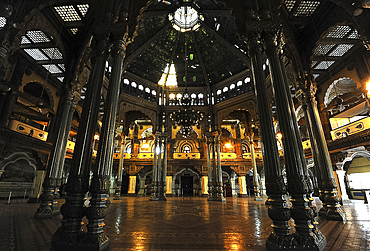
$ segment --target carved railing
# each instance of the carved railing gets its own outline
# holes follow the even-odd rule
[[[362,119],[343,126],[331,131],[331,135],[333,140],[336,140],[344,138],[350,135],[352,135],[361,132],[370,128],[370,117],[368,117],[363,119]]]
[[[19,121],[15,120],[10,120],[9,123],[9,129],[23,134],[40,140],[45,141],[47,140],[48,133],[46,132],[29,125]]]

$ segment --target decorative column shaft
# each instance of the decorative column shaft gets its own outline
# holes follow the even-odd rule
[[[160,194],[160,198],[159,199],[164,201],[168,200],[166,198],[166,188],[167,166],[167,135],[164,135],[163,138],[164,151],[163,156],[163,161],[161,175],[162,173],[161,186],[162,190]]]
[[[254,139],[254,135],[253,130],[250,135],[250,141],[251,157],[253,172],[254,193],[254,200],[257,201],[262,201],[261,195],[260,192],[260,188],[258,174],[256,162],[256,159],[254,146],[254,142],[253,137]]]
[[[327,220],[334,220],[341,221],[345,220],[345,216],[341,207],[340,202],[341,198],[338,194],[337,186],[335,180],[332,166],[321,122],[314,95],[314,88],[311,82],[307,78],[305,85],[300,85],[307,87],[302,90],[304,98],[302,100],[306,120],[308,125],[309,133],[313,155],[315,156],[315,165],[317,172],[317,176],[320,193],[320,199],[322,200],[323,206],[319,213],[322,216],[326,217]]]
[[[152,192],[150,200],[153,201],[159,200],[158,181],[158,158],[157,149],[159,146],[160,139],[159,132],[157,132],[156,135],[154,149],[153,172],[152,170]]]
[[[72,91],[67,94],[67,95],[65,104],[61,116],[60,125],[48,162],[46,175],[43,184],[43,191],[40,197],[40,206],[35,213],[35,218],[51,218],[54,210],[56,206],[57,195],[60,185],[60,181],[63,170],[64,162],[66,151],[67,142],[74,112],[76,103],[75,98],[75,93]]]
[[[266,189],[268,198],[265,204],[269,206],[268,213],[273,222],[273,231],[268,238],[266,245],[268,249],[285,249],[297,247],[297,242],[289,232],[290,227],[288,223],[291,217],[289,207],[286,200],[286,188],[284,182],[280,165],[280,161],[274,129],[270,105],[266,100],[270,100],[267,97],[267,87],[263,70],[261,37],[259,33],[255,32],[250,35],[248,42],[249,52],[251,59],[251,63],[254,82],[254,87],[257,99],[257,106],[259,117],[261,131],[260,132],[264,165],[266,176]]]
[[[289,90],[288,83],[284,81],[282,70],[275,39],[275,34],[269,34],[265,41],[266,51],[270,64],[269,64],[275,96],[276,105],[280,128],[283,135],[282,139],[284,148],[284,152],[288,182],[288,190],[291,197],[292,206],[291,211],[292,218],[295,220],[295,226],[296,232],[293,237],[298,241],[299,248],[311,248],[319,250],[326,246],[326,238],[316,227],[315,217],[316,213],[312,206],[313,197],[312,199],[313,188],[309,178],[306,164],[303,152],[302,142],[299,137],[297,122],[292,105],[292,99]]]
[[[216,140],[215,141],[216,154],[217,158],[217,162],[214,170],[216,171],[215,174],[214,178],[215,178],[214,182],[215,192],[215,200],[220,201],[226,201],[223,194],[223,190],[222,171],[221,160],[220,141],[220,135],[218,132],[218,134],[214,136]]]
[[[212,172],[213,174],[211,158],[212,144],[211,136],[206,133],[206,149],[207,159],[208,177],[208,200],[212,200],[213,198],[213,177]]]
[[[66,201],[61,208],[61,214],[63,215],[62,226],[58,228],[52,239],[52,247],[56,250],[64,250],[73,249],[84,244],[84,235],[81,229],[81,223],[86,211],[83,206],[85,194],[88,190],[89,182],[90,163],[92,151],[92,143],[97,121],[102,86],[104,77],[105,65],[108,55],[109,44],[107,39],[102,39],[99,43],[96,49],[97,54],[96,59],[93,64],[89,79],[81,117],[81,121],[79,126],[76,143],[73,156],[71,169],[66,186],[66,190],[67,194]]]
[[[108,248],[109,240],[103,231],[104,221],[109,205],[109,201],[110,177],[112,172],[111,167],[113,156],[117,114],[120,86],[122,74],[123,64],[126,48],[125,42],[122,40],[118,40],[113,43],[111,53],[113,60],[112,70],[107,93],[106,100],[104,104],[104,115],[102,123],[102,127],[96,161],[95,163],[96,167],[94,171],[90,189],[91,196],[90,205],[86,211],[86,216],[89,221],[87,228],[88,239],[90,239],[94,242],[90,244],[92,248],[101,250]]]
[[[4,94],[3,99],[3,103],[2,108],[0,111],[0,125],[1,127],[5,127],[8,125],[8,121],[10,117],[15,103],[19,95],[19,88],[21,85],[25,70],[26,70],[27,64],[26,62],[21,59],[22,58],[17,57],[17,62],[11,78],[9,84],[10,88],[12,89]]]
[[[114,199],[116,200],[120,200],[121,199],[120,195],[121,197],[122,178],[122,174],[124,167],[124,156],[125,150],[124,152],[125,144],[125,139],[126,141],[124,134],[122,134],[121,146],[120,151],[121,155],[120,157],[118,170],[117,175],[117,179],[115,191],[115,195]]]

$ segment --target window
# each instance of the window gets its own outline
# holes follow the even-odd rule
[[[184,145],[183,152],[186,153],[190,153],[190,148],[187,144],[185,147]]]

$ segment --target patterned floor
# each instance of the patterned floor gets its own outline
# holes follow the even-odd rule
[[[206,198],[197,197],[169,197],[167,202],[158,201],[152,202],[148,201],[148,197],[122,197],[121,201],[113,200],[105,221],[106,225],[104,229],[110,239],[110,250],[265,250],[265,242],[271,231],[271,222],[267,215],[267,209],[263,202],[256,202],[251,198],[227,198],[226,203],[216,202],[208,202]],[[34,213],[37,208],[37,204],[28,204],[23,200],[13,200],[9,206],[6,201],[0,201],[0,250],[18,250],[23,251],[50,250],[51,237],[60,224],[61,216],[57,215],[50,220],[38,220],[33,217]],[[319,218],[319,227],[327,239],[328,243],[325,250],[370,250],[370,210],[369,205],[354,201],[343,206],[347,217],[346,223],[338,222],[330,222]]]

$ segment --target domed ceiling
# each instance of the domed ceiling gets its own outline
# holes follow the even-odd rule
[[[170,21],[171,18],[176,19],[175,12],[182,7],[178,4],[162,1],[145,11],[139,24],[138,35],[133,42],[128,46],[125,62],[125,70],[150,81],[154,83],[158,83],[167,66],[173,63],[177,74],[178,87],[184,87],[186,79],[188,87],[199,87],[211,85],[219,82],[243,71],[249,68],[246,45],[239,37],[236,31],[235,22],[230,9],[213,1],[204,0],[191,3],[188,8],[198,13],[199,24],[188,31],[184,32],[178,31],[179,27],[173,24],[175,20]],[[185,65],[185,59],[187,59],[187,68]],[[185,67],[187,73],[185,79]]]

